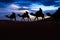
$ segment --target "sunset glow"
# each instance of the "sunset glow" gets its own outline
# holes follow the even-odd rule
[[[28,10],[20,10],[19,12],[25,13],[26,11],[29,12]]]

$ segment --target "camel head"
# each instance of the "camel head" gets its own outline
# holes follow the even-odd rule
[[[5,17],[8,17],[8,15],[5,15]]]
[[[34,13],[30,13],[30,15],[34,15]]]
[[[5,15],[5,17],[10,18],[8,15]]]
[[[49,16],[53,16],[49,13],[46,13],[48,17]]]
[[[16,14],[20,17],[22,16],[20,14]]]

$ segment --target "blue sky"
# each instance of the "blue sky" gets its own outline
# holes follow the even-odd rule
[[[50,10],[56,10],[60,5],[60,0],[0,0],[0,8],[4,8],[14,10],[12,9],[17,10],[24,10],[22,9],[27,10],[39,10],[40,7],[41,9],[42,7],[43,11]]]
[[[58,9],[59,6],[60,8],[60,0],[0,0],[0,19],[5,19],[5,15],[11,14],[13,12],[11,11],[16,12],[20,12],[18,13],[27,11],[30,12],[37,12],[35,11],[39,10],[39,8],[43,8],[42,9],[44,12],[45,14],[47,12],[54,13],[56,9]],[[33,18],[33,17],[32,16],[32,18]],[[19,18],[18,17],[18,19],[19,19]]]

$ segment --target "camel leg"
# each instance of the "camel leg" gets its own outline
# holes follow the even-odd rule
[[[23,21],[25,19],[23,18],[20,20]]]
[[[23,20],[25,21],[24,17]]]
[[[30,17],[29,19],[28,17],[28,21],[31,21]]]
[[[35,22],[36,18],[36,16],[34,20]]]
[[[43,16],[42,19],[43,21]]]
[[[24,17],[23,19],[22,17],[22,21],[25,21]]]
[[[28,18],[28,22],[30,19],[31,18]]]
[[[27,20],[29,21],[29,17]]]
[[[38,18],[37,16],[37,20],[38,22]]]
[[[12,21],[13,21],[13,19],[9,19]]]
[[[29,20],[31,21],[30,17]]]
[[[22,18],[19,20],[22,21],[24,19]]]
[[[44,20],[44,17],[42,17],[42,20]]]
[[[16,17],[15,20],[16,22]]]
[[[25,19],[24,20],[25,22]]]

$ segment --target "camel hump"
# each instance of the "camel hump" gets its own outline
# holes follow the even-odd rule
[[[9,16],[15,18],[16,16],[16,15],[13,11],[12,14]]]
[[[25,15],[29,15],[28,14],[27,10],[25,14],[24,12]]]

